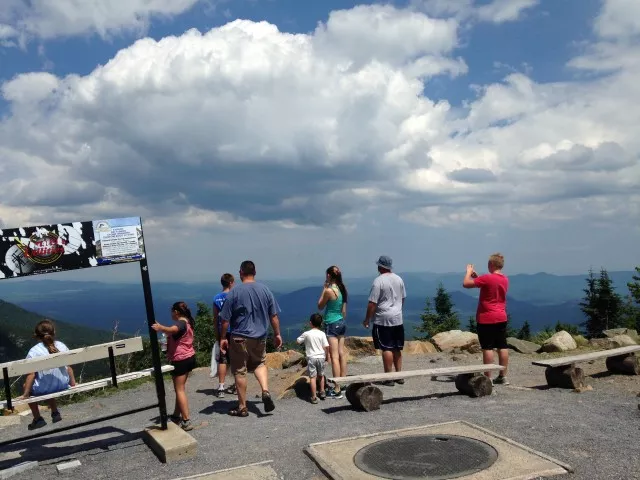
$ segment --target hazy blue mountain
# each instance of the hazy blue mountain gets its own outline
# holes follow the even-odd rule
[[[0,298],[33,312],[81,325],[110,331],[118,320],[120,332],[146,332],[146,314],[141,284],[109,283],[38,279],[31,281],[0,281]],[[578,306],[587,275],[562,276],[540,273],[532,275],[519,274],[510,276],[510,286],[508,307],[516,327],[528,319],[534,331],[556,322],[579,323],[584,320]],[[451,293],[463,325],[467,323],[468,316],[475,312],[477,291],[461,289],[461,274],[410,273],[401,273],[407,286],[408,296],[405,312],[407,323],[417,323],[427,296],[433,296],[440,280]],[[292,336],[315,310],[323,279],[321,275],[316,279],[264,281],[274,292],[281,306],[283,327]],[[213,296],[220,288],[218,283],[153,282],[152,287],[156,318],[161,322],[167,320],[171,303],[184,299],[194,310],[198,301],[210,303]],[[352,333],[365,333],[359,326],[365,313],[369,288],[375,275],[364,278],[345,278],[350,291],[349,322]],[[609,272],[620,293],[626,294],[626,283],[631,280],[633,272]]]

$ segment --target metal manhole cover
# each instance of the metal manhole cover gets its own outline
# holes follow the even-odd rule
[[[396,480],[443,480],[452,479],[475,473],[490,467],[498,459],[498,452],[490,444],[471,438],[453,435],[414,435],[383,440],[369,445],[359,450],[354,457],[355,465],[365,472],[379,477]]]

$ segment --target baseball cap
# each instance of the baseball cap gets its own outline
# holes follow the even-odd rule
[[[377,262],[377,265],[383,268],[390,270],[392,269],[392,259],[388,256],[383,256],[380,256]]]

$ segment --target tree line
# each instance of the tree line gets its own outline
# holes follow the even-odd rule
[[[590,268],[580,308],[587,320],[579,325],[568,324],[557,321],[554,327],[548,326],[539,332],[532,332],[529,321],[525,320],[520,329],[513,329],[511,315],[507,315],[508,320],[507,327],[509,336],[525,340],[543,340],[562,330],[568,331],[572,335],[584,334],[587,338],[601,337],[603,331],[614,328],[626,328],[640,330],[640,265],[636,269],[631,282],[627,283],[628,294],[624,296],[618,293],[606,269],[601,269],[598,277]],[[440,282],[433,298],[427,297],[424,310],[420,317],[421,322],[416,328],[416,339],[427,340],[439,333],[451,330],[461,329],[461,322],[450,294]],[[466,325],[466,330],[477,334],[476,316],[470,316]]]

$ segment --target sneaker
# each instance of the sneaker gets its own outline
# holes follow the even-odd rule
[[[315,404],[319,403],[318,402],[318,399],[316,397],[312,397],[310,400],[310,403]]]
[[[39,417],[38,419],[34,419],[28,426],[29,431],[30,430],[34,430],[46,426],[47,424],[43,417]]]
[[[392,380],[385,380],[387,381],[382,381],[377,384],[384,386],[389,386],[391,387],[395,385],[395,382]]]
[[[326,399],[326,395],[325,392],[321,392],[318,394],[318,398],[323,401]]]
[[[330,397],[334,399],[339,399],[344,398],[344,394],[342,390],[336,392],[335,389],[332,388],[330,391],[329,396]]]
[[[225,389],[225,392],[231,395],[235,395],[237,394],[236,385],[234,384]]]
[[[493,384],[496,385],[510,385],[509,381],[507,380],[506,376],[499,375],[498,377],[493,380]]]
[[[275,409],[275,405],[273,400],[269,392],[267,391],[263,391],[262,395],[262,399],[264,406],[265,412],[270,412],[274,410]]]
[[[190,420],[182,420],[180,423],[180,427],[185,431],[189,431],[193,429],[194,428]]]
[[[397,384],[403,385],[405,384],[405,380],[403,379],[396,379],[395,382]]]
[[[52,412],[51,416],[52,418],[52,422],[55,423],[60,422],[62,419],[61,415],[59,411],[54,411],[56,412]]]
[[[224,389],[218,389],[216,395],[219,398],[223,398],[225,397],[225,393]]]

